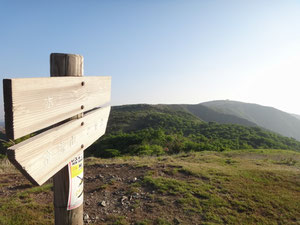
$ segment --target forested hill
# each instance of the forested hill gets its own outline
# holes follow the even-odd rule
[[[127,154],[130,155],[154,155],[169,154],[181,152],[211,150],[217,151],[258,148],[300,150],[300,143],[294,139],[285,137],[258,127],[244,126],[236,124],[222,124],[214,122],[204,122],[195,115],[191,113],[186,105],[128,105],[112,107],[106,134],[87,151],[95,156],[108,157]]]
[[[183,107],[191,113],[201,119],[207,122],[216,122],[224,124],[238,124],[248,126],[257,126],[257,124],[248,120],[235,115],[224,113],[221,110],[219,111],[212,109],[202,104],[199,104],[195,105],[182,105],[182,107]]]
[[[202,103],[199,105],[205,106],[214,111],[221,113],[238,117],[244,119],[253,123],[259,126],[278,133],[288,137],[292,137],[300,141],[300,121],[299,116],[295,116],[272,107],[268,107],[256,104],[245,103],[241,102],[225,100],[217,100],[219,101],[214,101]]]
[[[256,126],[261,127],[266,129],[288,137],[292,137],[300,141],[300,116],[287,113],[274,108],[254,104],[225,100],[207,102],[194,105],[183,104],[181,105],[140,105],[130,106],[130,114],[133,108],[143,107],[148,110],[156,111],[174,114],[186,115],[190,118],[192,115],[205,122],[215,122],[223,124],[236,124],[253,127]],[[120,106],[118,110],[127,109],[128,106]]]

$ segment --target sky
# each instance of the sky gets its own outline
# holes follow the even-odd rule
[[[102,0],[40,0],[32,1],[0,0],[0,78],[50,77],[49,57],[52,52],[81,54],[84,58],[84,76],[112,76],[112,105],[134,104],[139,103],[157,104],[161,103],[172,104],[194,104],[214,100],[227,99],[271,106],[290,113],[300,114],[299,92],[300,82],[300,1],[296,0],[234,0],[199,0],[195,1],[183,0]],[[0,91],[0,120],[3,116],[3,95]]]

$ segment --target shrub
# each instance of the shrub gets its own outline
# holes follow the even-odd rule
[[[96,157],[107,158],[111,158],[120,156],[120,151],[116,149],[102,149],[104,150],[100,150],[94,153],[94,154]]]

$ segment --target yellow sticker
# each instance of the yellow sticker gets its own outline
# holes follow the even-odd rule
[[[76,177],[77,176],[83,172],[83,164],[81,163],[77,164],[76,164],[72,166],[71,165],[71,170],[72,178]]]

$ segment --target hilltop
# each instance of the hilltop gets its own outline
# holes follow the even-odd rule
[[[204,122],[216,122],[222,124],[236,124],[251,127],[260,127],[287,137],[291,137],[300,140],[300,115],[292,114],[287,113],[272,107],[264,106],[256,104],[225,100],[218,100],[192,105],[187,104],[169,105],[165,104],[155,105],[147,105],[143,104],[118,106],[112,108],[118,111],[128,113],[129,111],[133,113],[142,110],[152,112],[170,113],[177,116],[185,116],[190,119],[194,116]]]
[[[246,125],[234,124],[228,123],[206,122],[198,117],[195,112],[193,114],[189,109],[195,106],[183,105],[154,105],[138,104],[112,107],[111,113],[108,123],[106,135],[101,138],[92,146],[88,149],[87,153],[94,156],[101,157],[111,157],[123,155],[155,155],[172,154],[182,152],[210,150],[219,151],[229,150],[269,148],[274,149],[281,149],[300,150],[300,143],[294,139],[286,137],[257,126],[250,122]],[[226,117],[233,119],[234,115]],[[245,123],[247,120],[238,120]]]

